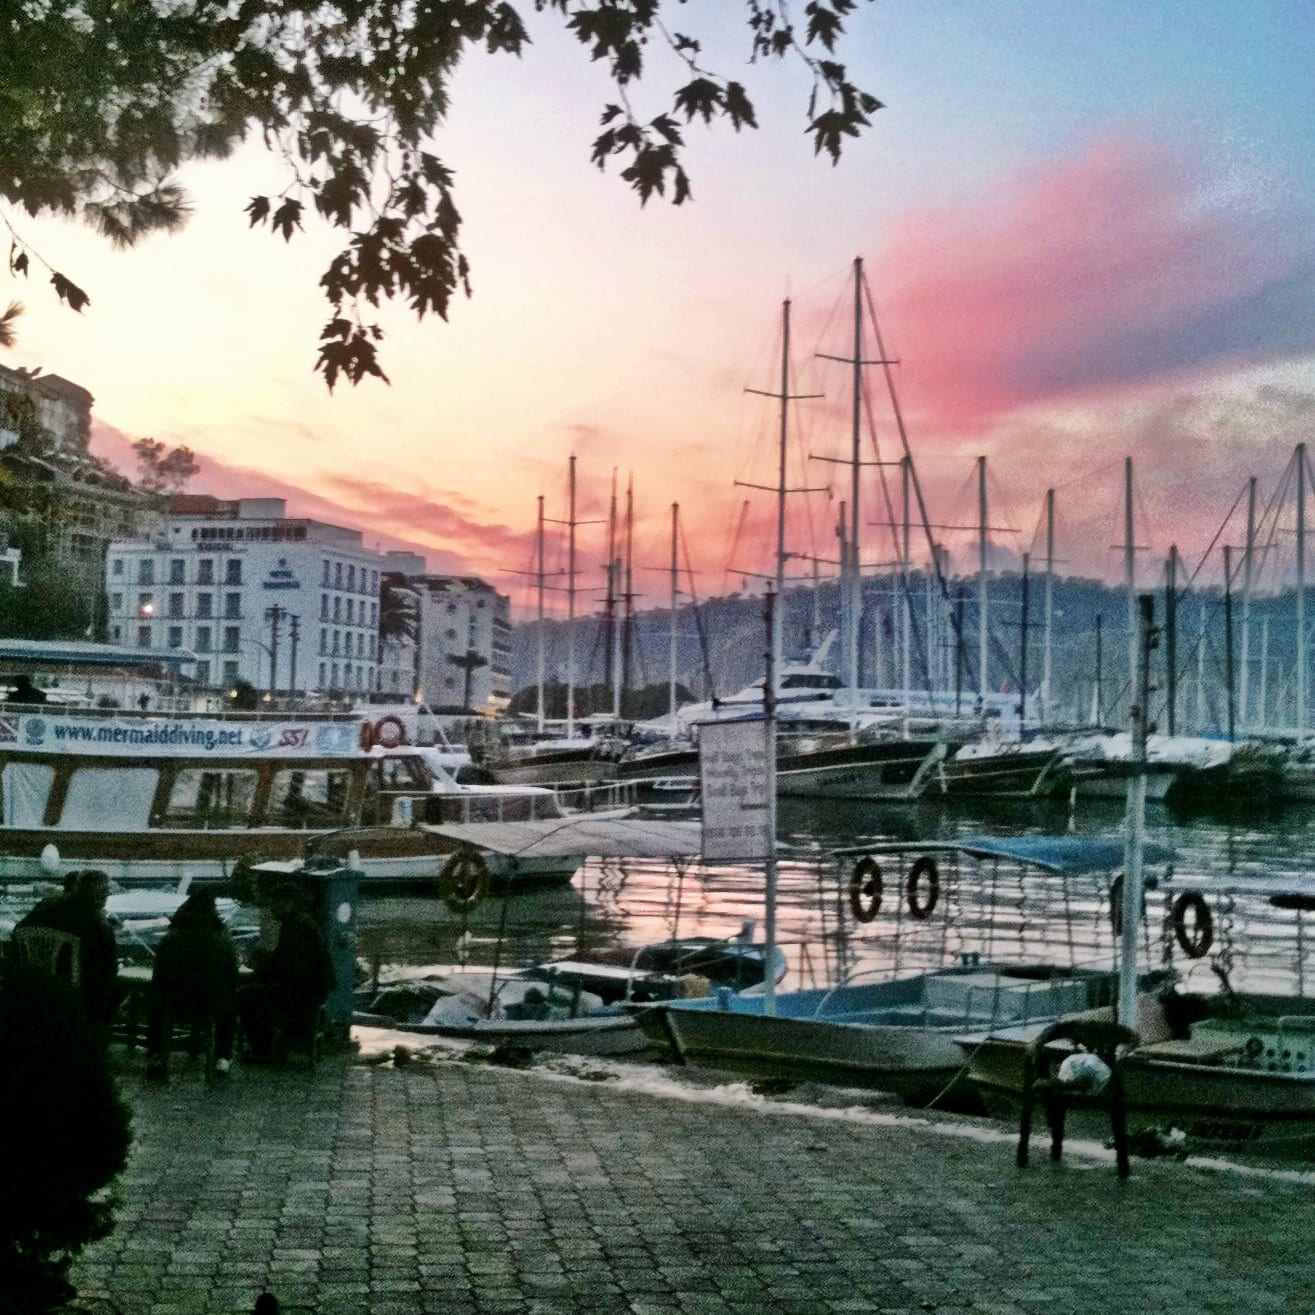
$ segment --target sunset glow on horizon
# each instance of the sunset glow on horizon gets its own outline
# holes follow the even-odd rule
[[[327,390],[311,368],[324,309],[315,281],[338,242],[312,224],[290,244],[248,227],[241,206],[280,175],[259,149],[184,172],[196,209],[187,231],[120,254],[83,228],[10,216],[29,243],[92,296],[82,316],[61,307],[38,275],[0,288],[27,306],[6,363],[63,375],[96,395],[92,450],[131,472],[133,438],[189,445],[202,461],[192,492],[288,498],[289,512],[362,529],[367,545],[415,546],[436,571],[481,575],[532,615],[536,498],[555,523],[565,518],[567,458],[577,456],[581,615],[598,607],[612,477],[636,490],[635,568],[640,607],[665,606],[671,503],[678,502],[701,597],[735,589],[771,568],[772,498],[735,485],[775,482],[776,404],[744,390],[778,388],[781,302],[791,299],[792,391],[827,396],[796,404],[790,482],[831,489],[797,499],[790,521],[796,576],[837,555],[834,531],[849,472],[814,459],[848,454],[851,384],[845,367],[818,358],[852,352],[852,260],[862,257],[918,469],[934,518],[952,524],[980,453],[992,467],[993,523],[1014,526],[1001,549],[1028,551],[1046,488],[1056,488],[1066,573],[1117,575],[1123,457],[1134,457],[1147,582],[1173,542],[1187,555],[1205,549],[1249,475],[1270,493],[1298,443],[1315,437],[1315,82],[1309,72],[1315,14],[1299,3],[1175,2],[1068,7],[1032,0],[946,9],[896,0],[856,10],[845,53],[857,81],[888,104],[833,169],[802,133],[807,86],[798,71],[728,68],[749,46],[737,5],[712,64],[744,79],[760,110],[757,132],[686,130],[693,203],[641,205],[620,179],[590,167],[587,150],[608,89],[576,44],[540,15],[525,59],[463,64],[437,152],[454,167],[475,294],[442,323],[388,308],[382,361],[393,382]],[[865,561],[873,571],[892,556],[878,467],[864,473]],[[882,460],[899,453],[879,367],[864,371]],[[548,571],[561,571],[563,527],[552,524]],[[967,551],[951,545],[954,569],[972,569]]]

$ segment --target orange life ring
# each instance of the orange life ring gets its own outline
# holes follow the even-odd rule
[[[405,725],[399,717],[390,714],[379,719],[372,728],[373,743],[387,749],[397,748],[406,742]]]
[[[439,895],[454,912],[463,913],[474,907],[488,892],[490,881],[488,867],[480,853],[471,848],[463,846],[454,852],[446,861],[438,877]]]

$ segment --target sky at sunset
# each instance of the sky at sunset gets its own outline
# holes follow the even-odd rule
[[[859,5],[844,50],[857,82],[887,103],[834,169],[803,132],[808,83],[801,67],[743,66],[749,42],[738,4],[702,2],[679,11],[691,31],[715,24],[706,62],[745,83],[760,112],[757,132],[688,127],[692,204],[641,206],[622,181],[588,163],[608,80],[551,18],[529,16],[536,43],[521,58],[474,56],[458,71],[437,153],[454,168],[475,293],[444,323],[389,309],[383,363],[393,381],[327,390],[311,368],[325,308],[316,281],[338,242],[313,224],[290,244],[245,223],[246,199],[282,186],[277,165],[257,149],[183,173],[196,210],[186,232],[117,254],[86,229],[10,216],[30,245],[89,292],[91,307],[75,316],[39,284],[0,287],[27,305],[8,364],[40,367],[81,383],[96,396],[93,450],[131,470],[127,443],[140,435],[191,446],[203,461],[194,492],[287,496],[290,511],[364,529],[368,543],[418,546],[434,570],[478,573],[518,597],[532,562],[537,495],[564,518],[568,456],[578,456],[580,519],[605,517],[612,472],[635,483],[637,591],[661,605],[672,502],[678,501],[702,596],[740,587],[746,573],[770,570],[771,497],[735,485],[774,482],[775,404],[744,391],[778,387],[782,300],[792,299],[793,391],[826,396],[794,405],[790,482],[832,489],[795,500],[792,573],[812,573],[804,554],[830,560],[847,471],[812,458],[847,452],[851,385],[845,368],[816,358],[852,352],[852,260],[862,257],[932,519],[949,526],[976,516],[973,461],[987,455],[999,552],[1030,550],[1045,488],[1055,487],[1064,569],[1118,577],[1123,458],[1134,457],[1146,581],[1172,541],[1190,558],[1211,541],[1249,475],[1269,498],[1297,442],[1315,439],[1315,16],[1308,0],[1155,0],[890,1]],[[873,570],[891,554],[875,466],[864,477],[865,560]],[[899,455],[880,369],[864,372],[882,460]],[[581,527],[582,612],[594,608],[604,526]],[[632,98],[642,118],[661,111],[676,77],[650,48],[655,80]],[[959,569],[974,564],[966,537],[941,529]]]

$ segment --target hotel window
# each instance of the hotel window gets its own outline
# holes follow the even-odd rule
[[[212,616],[213,596],[210,592],[202,592],[197,594],[197,601],[196,614],[198,618],[208,618]]]
[[[211,647],[211,628],[208,626],[199,626],[196,632],[196,650],[199,652],[209,652]]]
[[[337,688],[338,684],[338,665],[336,662],[331,664],[331,688]]]
[[[240,585],[242,581],[242,559],[228,559],[225,565],[225,584]]]
[[[201,661],[196,664],[196,679],[199,684],[203,686],[208,686],[210,682],[210,664],[206,661]]]
[[[111,610],[117,612],[122,611],[123,605],[123,594],[120,592],[111,593],[110,600]]]
[[[183,634],[182,627],[174,626],[168,627],[168,647],[172,649],[181,648],[183,643]]]
[[[237,652],[239,647],[239,627],[224,627],[224,652]]]
[[[337,655],[340,651],[340,632],[336,630],[333,632],[332,647],[332,654]]]
[[[124,575],[124,561],[120,558],[112,559],[111,570],[112,575],[117,577]]]
[[[325,665],[322,661],[319,665],[319,676],[318,687],[322,689],[325,685],[326,670]]]
[[[327,620],[329,613],[329,600],[327,594],[321,593],[320,616],[320,620]]]
[[[341,607],[342,601],[340,597],[335,597],[333,601],[333,619],[336,623],[341,620]]]
[[[320,643],[319,652],[325,655],[328,651],[328,633],[327,628],[322,627],[320,630]]]
[[[341,589],[343,582],[343,564],[339,562],[334,563],[334,586]]]
[[[230,685],[238,679],[238,669],[239,665],[237,661],[231,660],[223,662],[223,684]]]
[[[122,628],[118,625],[114,625],[112,628],[111,637],[114,642],[121,642],[122,638]]]
[[[349,625],[354,624],[354,600],[350,598],[346,600],[346,621]]]
[[[141,559],[138,564],[138,583],[145,585],[149,585],[154,583],[154,561],[151,559]]]
[[[228,618],[237,618],[241,616],[241,595],[237,593],[229,593],[225,595],[225,610],[224,615]]]
[[[185,561],[182,559],[171,559],[169,565],[169,584],[181,584],[185,583]]]
[[[355,565],[349,564],[347,568],[347,582],[346,586],[348,590],[355,590],[355,583],[356,569]]]
[[[168,609],[168,614],[170,618],[181,618],[184,614],[184,594],[180,592],[171,592],[169,596]]]
[[[153,594],[148,592],[143,592],[138,595],[137,609],[139,614],[147,616],[152,615],[154,611],[154,603]]]
[[[372,628],[377,625],[378,604],[372,602],[370,605],[370,618],[369,623]]]
[[[198,583],[205,585],[214,584],[214,563],[213,559],[201,559],[198,564]]]
[[[362,657],[364,654],[364,634],[358,633],[356,637],[356,653],[357,657]]]
[[[138,627],[137,643],[139,647],[149,648],[152,642],[151,629],[150,625],[143,625]]]
[[[322,559],[322,585],[329,586],[331,579],[331,565],[328,559]]]

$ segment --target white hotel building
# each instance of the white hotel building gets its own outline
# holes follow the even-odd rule
[[[361,532],[303,519],[286,519],[284,499],[221,500],[200,494],[175,496],[153,542],[114,542],[107,551],[106,572],[110,636],[115,643],[151,648],[190,650],[196,657],[195,674],[199,684],[222,689],[241,679],[262,690],[363,693],[377,686],[379,586],[384,557],[363,547]]]

